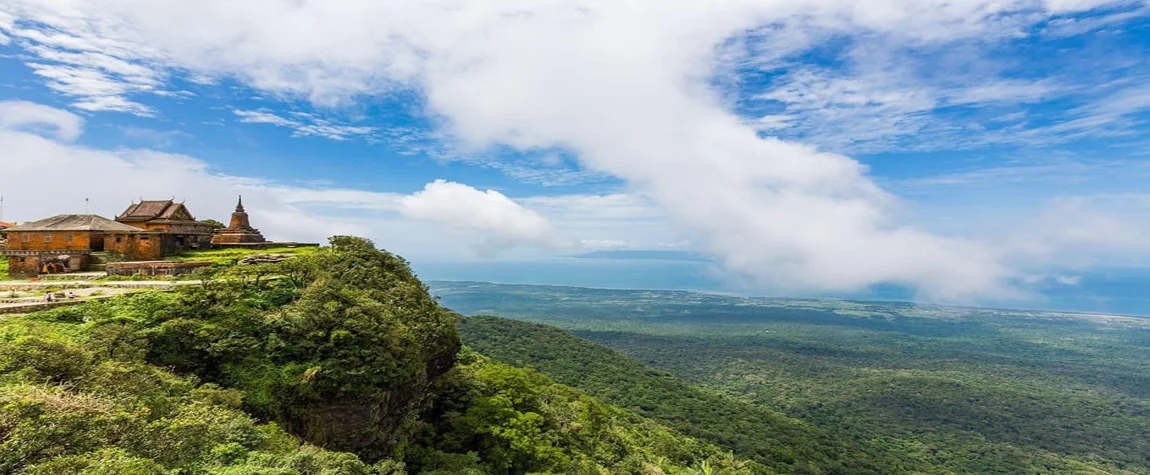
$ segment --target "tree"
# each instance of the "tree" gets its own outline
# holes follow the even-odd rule
[[[212,219],[205,219],[201,221],[201,222],[212,226],[213,230],[218,229],[222,229],[226,227],[222,222]]]

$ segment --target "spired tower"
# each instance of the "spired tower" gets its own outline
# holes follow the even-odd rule
[[[266,240],[259,231],[251,226],[249,221],[249,217],[242,204],[242,196],[241,196],[233,213],[228,227],[216,231],[212,238],[212,244],[231,244],[264,243]]]

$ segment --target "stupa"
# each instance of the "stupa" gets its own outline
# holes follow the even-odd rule
[[[249,221],[249,217],[244,209],[241,196],[233,213],[228,227],[217,230],[213,236],[211,241],[213,245],[228,244],[246,244],[265,243],[266,240],[259,231],[251,226]]]

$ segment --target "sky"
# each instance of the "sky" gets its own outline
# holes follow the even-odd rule
[[[6,221],[27,221],[63,213],[116,214],[139,199],[182,199],[198,218],[226,219],[241,193],[254,224],[270,239],[319,242],[334,234],[364,235],[438,277],[563,282],[563,276],[523,264],[553,265],[568,256],[600,251],[661,251],[656,255],[704,256],[707,288],[760,295],[852,295],[894,286],[914,300],[946,303],[1035,302],[1053,293],[1073,291],[1096,274],[1147,275],[1150,258],[1150,7],[1143,1],[1071,0],[705,0],[428,0],[417,2],[374,0],[0,0],[0,185]],[[667,283],[638,259],[616,259],[602,270],[617,286],[654,287]]]

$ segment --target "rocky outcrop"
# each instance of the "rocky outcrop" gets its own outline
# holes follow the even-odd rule
[[[351,398],[336,398],[320,403],[301,405],[285,423],[287,429],[312,443],[328,449],[355,453],[365,460],[372,462],[389,457],[398,439],[398,430],[401,423],[421,402],[433,383],[455,366],[459,347],[455,346],[441,352],[428,362],[425,370],[406,385],[383,392],[375,399]]]
[[[244,265],[269,264],[279,263],[293,258],[292,256],[281,254],[258,254],[241,258],[237,264]]]

